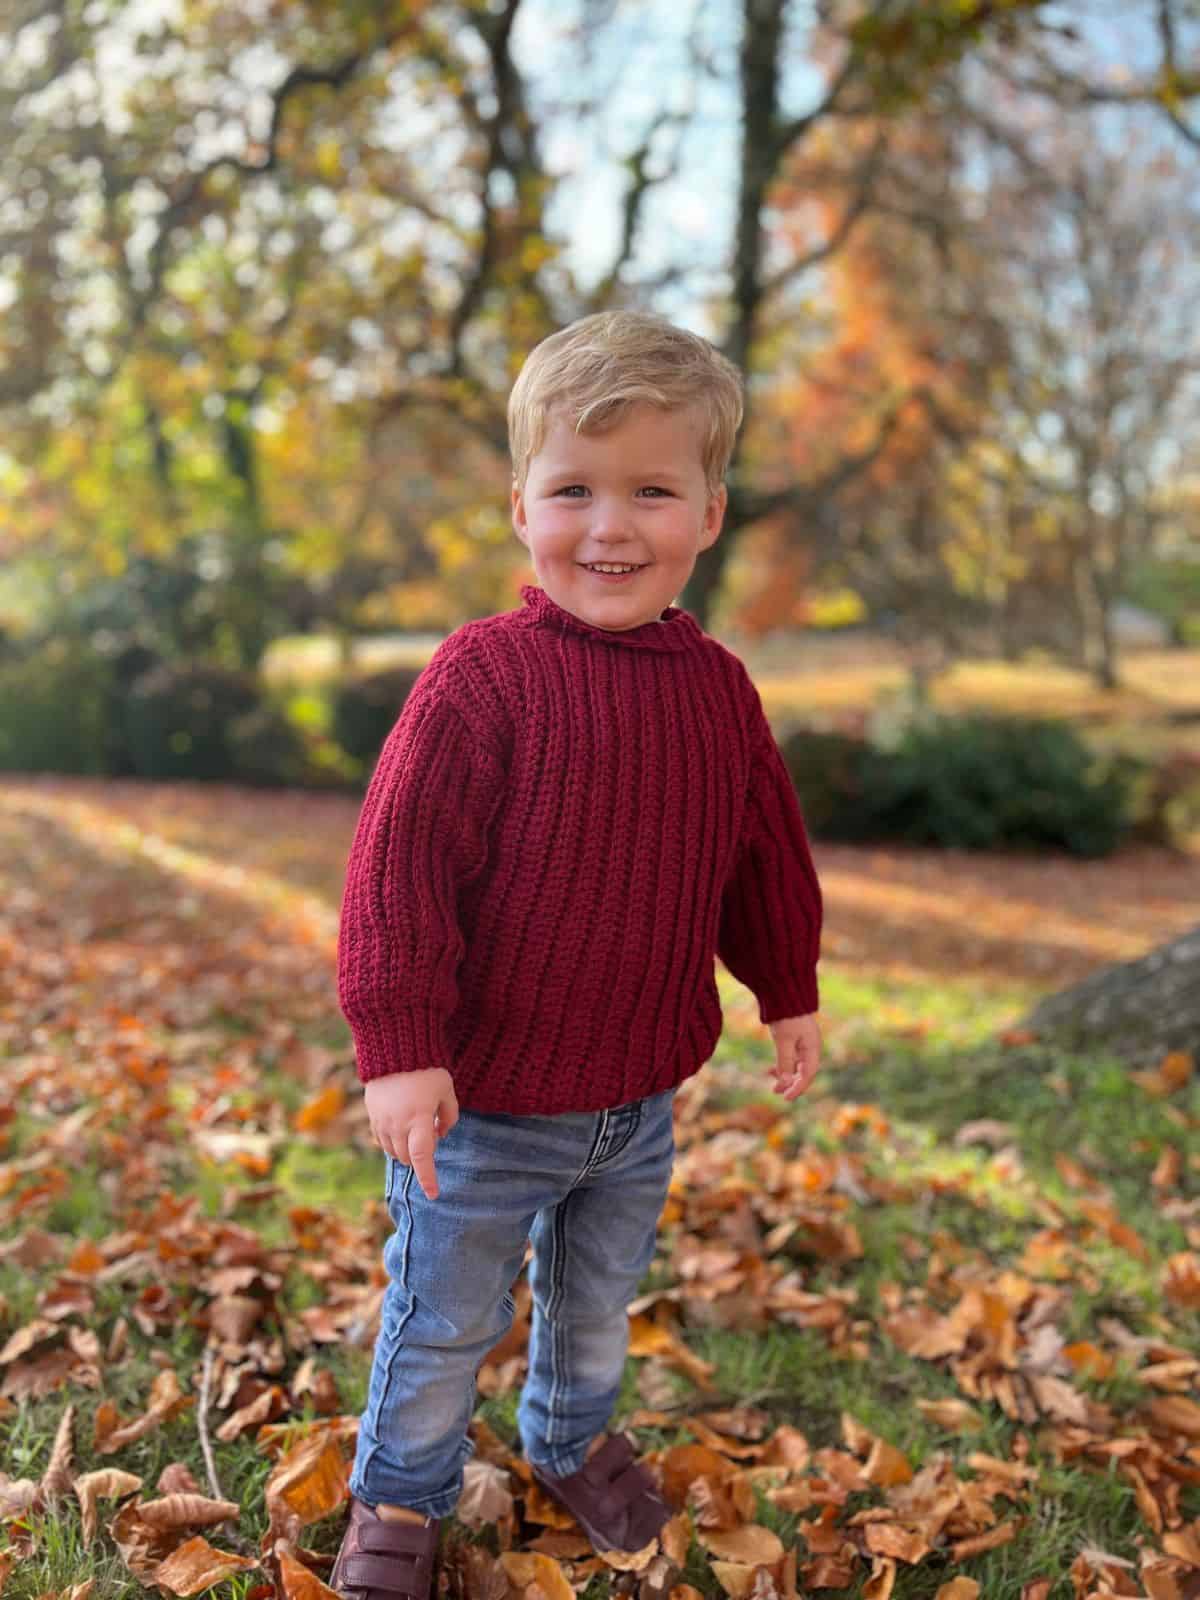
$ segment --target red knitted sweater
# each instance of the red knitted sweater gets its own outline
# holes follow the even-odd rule
[[[796,795],[752,682],[740,660],[679,607],[625,632],[601,629],[563,609],[538,587],[525,585],[520,609],[465,624],[444,640],[414,686],[382,751],[365,798],[348,864],[338,954],[338,999],[353,1033],[360,1079],[433,1066],[449,1069],[462,1107],[519,1115],[601,1110],[668,1089],[698,1070],[714,1051],[722,1026],[713,955],[755,993],[763,1023],[816,1010],[821,896]]]

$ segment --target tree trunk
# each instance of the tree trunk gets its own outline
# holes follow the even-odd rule
[[[1103,1050],[1138,1066],[1156,1064],[1168,1051],[1188,1051],[1200,1064],[1200,926],[1135,961],[1103,969],[1074,986],[1039,1002],[1022,1024],[1033,1031],[1076,1048]]]

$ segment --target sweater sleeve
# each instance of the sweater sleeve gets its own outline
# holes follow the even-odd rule
[[[717,951],[724,965],[757,996],[762,1023],[815,1012],[819,1007],[817,972],[823,912],[822,896],[796,792],[753,685],[756,709],[751,722],[751,765],[744,821],[734,866],[723,890]]]
[[[435,1067],[454,1068],[445,1027],[458,1002],[457,969],[466,948],[457,913],[458,893],[478,875],[486,862],[488,830],[504,788],[504,767],[448,697],[438,675],[427,672],[413,688],[382,751],[366,794],[348,862],[338,944],[338,998],[354,1038],[358,1075],[363,1082],[397,1072]]]

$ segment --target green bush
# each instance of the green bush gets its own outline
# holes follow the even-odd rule
[[[798,728],[781,742],[781,752],[799,796],[807,824],[820,836],[837,837],[837,822],[848,806],[853,812],[859,809],[871,784],[871,772],[882,753],[864,739],[839,733]]]
[[[365,765],[374,763],[422,669],[396,667],[350,678],[338,685],[332,700],[331,732],[338,745],[348,754]]]
[[[111,734],[111,670],[107,662],[76,642],[49,641],[27,655],[0,663],[0,770],[93,775],[107,774]]]
[[[259,691],[254,677],[206,663],[161,663],[133,681],[123,704],[125,738],[136,775],[158,779],[234,780],[238,775],[233,726],[261,709]]]
[[[239,781],[258,786],[303,786],[314,774],[310,773],[307,749],[303,736],[282,711],[264,701],[250,711],[234,719],[229,726],[228,737],[234,775]]]
[[[910,726],[889,750],[834,736],[793,735],[781,747],[804,806],[808,795],[814,796],[813,828],[827,838],[856,841],[898,839],[917,844],[974,850],[1009,848],[1061,849],[1080,856],[1101,856],[1114,850],[1130,828],[1135,764],[1127,758],[1099,759],[1070,724],[1030,718],[936,716]]]

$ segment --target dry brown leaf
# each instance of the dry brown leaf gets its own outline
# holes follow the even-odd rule
[[[321,1128],[337,1118],[344,1109],[346,1100],[344,1088],[340,1082],[335,1081],[326,1086],[322,1091],[303,1105],[294,1117],[293,1126],[296,1131],[305,1132]]]
[[[1022,1587],[1020,1600],[1048,1600],[1049,1593],[1053,1586],[1053,1580],[1049,1578],[1041,1578],[1030,1581]]]
[[[85,1545],[90,1545],[96,1534],[98,1525],[97,1504],[100,1499],[121,1498],[141,1488],[143,1481],[142,1477],[114,1468],[109,1468],[89,1472],[75,1479],[72,1486],[81,1504],[82,1524]]]
[[[314,1429],[292,1450],[279,1460],[266,1481],[265,1494],[268,1508],[274,1500],[282,1502],[307,1526],[332,1512],[348,1498],[349,1466],[337,1435],[327,1429]]]
[[[951,1547],[950,1556],[956,1561],[962,1561],[974,1556],[1002,1546],[1014,1539],[1019,1525],[1014,1521],[1009,1521],[981,1534],[960,1540]]]
[[[863,1600],[890,1600],[895,1585],[897,1569],[894,1561],[885,1557],[879,1557],[874,1563],[870,1574],[863,1587]]]
[[[281,1600],[339,1600],[339,1596],[287,1549],[280,1546],[277,1550],[280,1578],[282,1589]]]
[[[681,1569],[686,1563],[692,1535],[692,1527],[690,1518],[686,1512],[680,1512],[671,1518],[660,1531],[659,1538],[663,1552]]]
[[[839,1555],[821,1555],[802,1566],[800,1574],[808,1588],[845,1589],[854,1581],[856,1561],[855,1556]]]
[[[863,1469],[863,1475],[868,1482],[883,1487],[892,1487],[912,1481],[913,1469],[906,1456],[898,1449],[880,1438],[876,1438]]]
[[[773,1531],[759,1524],[749,1524],[730,1530],[697,1530],[697,1539],[710,1552],[723,1560],[752,1566],[766,1564],[779,1560],[785,1552],[781,1540]]]
[[[781,1465],[794,1472],[803,1471],[809,1463],[811,1452],[807,1438],[800,1430],[789,1424],[782,1424],[773,1431],[762,1459],[763,1465]]]
[[[699,1445],[680,1445],[669,1449],[661,1458],[664,1498],[676,1509],[682,1508],[685,1503],[690,1485],[700,1478],[707,1478],[719,1483],[733,1477],[737,1470],[732,1462],[705,1446]]]
[[[166,1368],[157,1375],[152,1385],[148,1410],[140,1417],[122,1425],[112,1402],[103,1402],[97,1410],[95,1418],[95,1445],[100,1454],[109,1454],[142,1437],[165,1421],[175,1417],[194,1403],[192,1397],[183,1393],[174,1369]]]
[[[265,1308],[264,1303],[252,1296],[232,1294],[227,1294],[214,1299],[208,1307],[209,1329],[221,1339],[239,1346],[244,1345],[263,1316]]]
[[[10,1479],[6,1474],[0,1473],[0,1521],[23,1515],[34,1504],[39,1492],[39,1484],[31,1479]]]
[[[1200,1403],[1183,1396],[1173,1395],[1153,1399],[1145,1406],[1145,1411],[1155,1426],[1165,1431],[1182,1434],[1188,1437],[1200,1439]]]
[[[1170,1256],[1165,1263],[1162,1282],[1164,1295],[1174,1304],[1187,1309],[1200,1309],[1200,1257],[1193,1252],[1180,1252]]]
[[[916,1400],[916,1406],[922,1416],[949,1431],[957,1432],[978,1431],[985,1426],[985,1419],[982,1414],[963,1400],[955,1398],[936,1400]]]
[[[57,1429],[50,1459],[39,1486],[42,1499],[53,1500],[66,1494],[71,1487],[72,1433],[74,1406],[69,1404],[64,1410]]]
[[[218,1501],[197,1493],[173,1493],[157,1499],[141,1503],[139,1509],[141,1519],[153,1528],[176,1529],[215,1526],[225,1521],[236,1520],[240,1514],[240,1507],[234,1502]]]
[[[254,1560],[214,1548],[202,1536],[198,1535],[183,1544],[156,1567],[153,1580],[177,1596],[192,1596],[212,1587],[237,1572],[256,1568],[261,1564]]]
[[[473,1459],[466,1462],[463,1473],[463,1488],[454,1513],[456,1519],[468,1527],[475,1529],[501,1521],[513,1514],[514,1504],[509,1473],[493,1463]]]
[[[0,1349],[0,1366],[14,1361],[39,1344],[48,1340],[56,1335],[61,1331],[58,1324],[45,1318],[37,1318],[14,1332]]]
[[[1101,1380],[1111,1377],[1116,1369],[1113,1357],[1090,1341],[1079,1341],[1063,1347],[1062,1354],[1081,1375]]]
[[[659,1554],[658,1539],[654,1539],[639,1550],[631,1552],[608,1550],[599,1552],[599,1559],[606,1566],[616,1571],[624,1572],[645,1573]]]
[[[975,1579],[965,1576],[957,1576],[939,1588],[933,1600],[978,1600],[980,1585]]]
[[[909,1564],[917,1564],[930,1552],[930,1543],[923,1533],[894,1522],[872,1522],[864,1527],[864,1541],[867,1549],[875,1556],[895,1558]]]
[[[499,1563],[510,1583],[516,1590],[525,1591],[535,1584],[549,1600],[574,1600],[574,1592],[559,1562],[547,1555],[522,1552],[502,1552],[499,1557]]]
[[[752,1565],[730,1561],[716,1560],[711,1563],[711,1570],[730,1600],[748,1600],[755,1586],[756,1568]]]
[[[190,1468],[184,1462],[173,1462],[164,1467],[158,1478],[156,1487],[160,1495],[201,1493],[200,1487]]]
[[[702,1592],[691,1585],[686,1583],[673,1586],[668,1593],[667,1600],[705,1600]]]
[[[696,1356],[672,1330],[646,1316],[630,1317],[630,1337],[628,1354],[635,1357],[655,1357],[680,1370],[702,1391],[710,1391],[715,1365]]]

